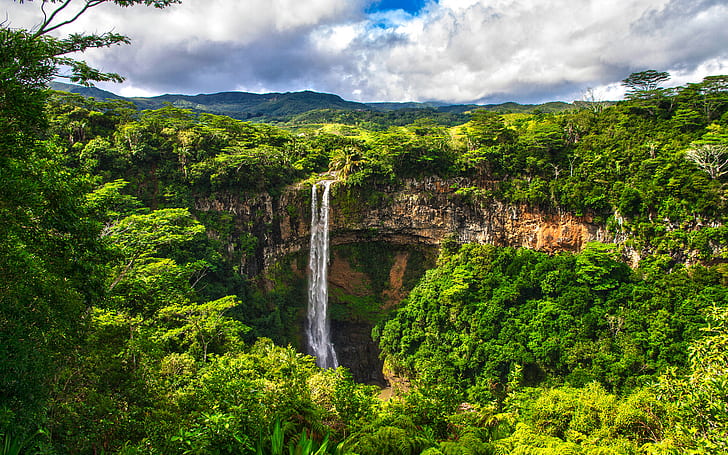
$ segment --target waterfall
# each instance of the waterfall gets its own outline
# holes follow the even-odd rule
[[[331,181],[324,181],[320,183],[323,187],[320,207],[318,203],[318,184],[313,184],[311,198],[311,233],[309,266],[310,272],[308,288],[308,312],[306,333],[309,349],[309,353],[315,356],[318,365],[323,368],[336,368],[338,363],[335,351],[330,339],[330,325],[328,317],[328,289],[329,235],[328,231],[329,217],[329,196]]]

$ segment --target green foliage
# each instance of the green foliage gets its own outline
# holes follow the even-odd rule
[[[620,262],[620,258],[614,246],[597,242],[588,244],[584,250],[579,254],[576,260],[576,277],[578,282],[586,285],[595,291],[601,291],[613,289],[620,283],[629,279],[629,269],[624,263]]]
[[[106,236],[113,244],[119,260],[115,263],[111,273],[108,288],[117,305],[130,307],[135,311],[148,314],[160,308],[156,305],[151,302],[157,300],[160,304],[170,299],[159,298],[166,292],[172,296],[175,289],[178,295],[188,294],[189,280],[208,265],[204,259],[181,264],[166,256],[174,255],[173,251],[186,246],[204,233],[204,227],[193,219],[186,209],[161,209],[148,214],[130,215],[107,227]]]
[[[709,310],[709,325],[703,329],[705,335],[692,344],[690,352],[691,372],[683,377],[673,375],[665,377],[658,390],[663,394],[661,398],[677,404],[679,414],[682,418],[674,430],[678,433],[678,442],[686,448],[699,449],[703,451],[698,453],[722,453],[728,449],[726,436],[728,432],[728,376],[726,346],[728,346],[728,312],[724,303]]]
[[[248,189],[255,191],[263,191],[281,184],[281,179],[284,183],[290,180],[286,175],[292,169],[286,155],[273,148],[243,149],[228,148],[212,159],[195,164],[190,169],[190,178],[193,183],[209,185],[211,191],[218,191],[222,189],[246,189],[246,185],[255,185]]]
[[[354,437],[352,442],[347,445],[352,451],[360,455],[376,455],[385,453],[395,455],[414,455],[419,454],[433,445],[433,441],[428,440],[428,438],[399,427],[393,426],[379,426],[364,433],[360,433]]]
[[[88,308],[100,298],[103,265],[108,252],[99,240],[100,223],[90,218],[83,196],[92,186],[88,177],[64,165],[64,158],[57,147],[41,140],[47,122],[43,110],[45,84],[55,73],[56,42],[49,38],[38,37],[22,30],[14,30],[0,24],[0,181],[0,216],[4,222],[0,234],[0,272],[3,282],[0,291],[0,378],[0,409],[14,416],[0,421],[0,431],[29,432],[35,427],[47,403],[49,387],[68,354],[76,350],[85,328]]]
[[[184,346],[185,350],[195,353],[201,352],[201,361],[206,362],[211,350],[215,345],[219,345],[239,343],[242,334],[249,329],[241,323],[225,316],[226,312],[235,306],[240,304],[231,295],[215,301],[198,304],[175,304],[162,308],[159,312],[160,318],[169,329],[160,336],[162,340]]]
[[[292,455],[320,455],[332,453],[329,449],[329,440],[327,436],[319,443],[313,439],[309,439],[308,433],[304,431],[290,439],[288,446],[288,453]],[[270,439],[270,450],[265,450],[267,447],[264,442],[260,442],[256,447],[256,455],[284,455],[284,433],[279,421],[276,421]]]
[[[434,375],[433,383],[455,379],[462,380],[472,399],[483,403],[507,391],[511,375],[516,374],[514,384],[538,384],[545,380],[581,385],[597,380],[617,390],[640,383],[646,377],[672,365],[684,368],[687,364],[685,353],[686,342],[695,338],[702,319],[694,313],[713,299],[725,300],[726,294],[717,277],[703,281],[695,269],[693,279],[684,270],[646,280],[633,276],[608,245],[594,244],[578,255],[547,255],[530,251],[465,244],[455,255],[441,257],[439,267],[429,271],[395,315],[382,326],[380,345],[389,362],[398,370],[414,376]]]
[[[412,177],[424,175],[447,175],[454,162],[454,156],[449,145],[449,137],[442,128],[434,127],[423,129],[416,133],[399,128],[390,128],[386,133],[382,133],[377,136],[372,148],[370,162],[379,164],[380,168],[389,169],[396,177]]]
[[[660,72],[652,70],[633,73],[628,77],[622,81],[624,86],[628,87],[628,97],[634,98],[645,97],[647,93],[657,90],[662,82],[669,80],[670,76],[668,72]]]
[[[6,433],[7,434],[0,434],[1,437],[0,442],[0,455],[19,455],[22,453],[25,443],[22,439]]]
[[[403,108],[385,112],[369,110],[361,110],[314,109],[294,116],[288,122],[292,125],[299,125],[333,123],[363,127],[369,130],[382,131],[393,126],[407,126],[420,119],[431,120],[442,126],[455,126],[466,122],[468,118],[465,114],[441,112],[431,108]]]
[[[463,128],[446,130],[466,118],[425,109],[383,114],[320,112],[311,115],[348,124],[299,134],[170,105],[140,113],[122,101],[99,101],[44,91],[45,84],[65,65],[72,81],[119,80],[66,56],[73,52],[127,42],[118,34],[50,36],[59,26],[52,11],[33,33],[0,26],[0,216],[4,223],[0,238],[0,429],[3,454],[35,450],[42,453],[342,453],[376,454],[611,453],[720,453],[727,450],[726,313],[725,147],[728,105],[725,75],[671,90],[658,87],[670,75],[653,71],[635,73],[623,81],[631,89],[627,101],[610,107],[556,113],[500,114],[476,110]],[[553,254],[444,240],[442,256],[392,317],[375,329],[388,364],[411,381],[388,403],[376,398],[376,388],[355,383],[346,369],[319,370],[311,358],[257,336],[268,333],[281,343],[296,342],[305,278],[301,261],[268,269],[266,296],[240,276],[241,264],[252,264],[274,233],[269,221],[195,210],[191,207],[218,207],[250,195],[273,205],[285,186],[325,172],[345,182],[335,194],[335,209],[350,223],[363,205],[385,203],[387,190],[408,180],[433,176],[455,179],[456,195],[475,207],[493,201],[523,204],[558,213],[569,211],[610,229],[644,257],[638,269],[629,269],[614,244],[588,244],[580,254]],[[340,247],[357,270],[367,272],[372,293],[384,296],[395,257],[390,245],[371,242],[362,247]],[[292,108],[271,99],[266,109],[283,119],[319,101],[317,94],[291,94]],[[99,4],[166,6],[176,1],[100,1],[42,3],[59,11],[81,5],[80,14]],[[379,299],[343,295],[344,308],[371,322]],[[402,281],[406,290],[425,266],[423,257]],[[214,96],[221,109],[229,109],[236,94]],[[294,204],[280,209],[294,219],[303,217]],[[700,259],[710,266],[682,266]]]

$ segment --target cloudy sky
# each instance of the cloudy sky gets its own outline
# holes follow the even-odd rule
[[[355,101],[426,101],[495,103],[509,101],[527,103],[580,99],[589,88],[601,99],[618,99],[623,95],[619,82],[632,72],[652,69],[671,72],[670,86],[700,81],[706,75],[728,74],[728,0],[183,0],[182,4],[162,10],[144,7],[121,8],[113,6],[96,7],[64,31],[117,32],[130,36],[133,45],[90,52],[85,57],[92,65],[127,76],[125,84],[100,86],[123,95],[192,94],[237,90],[262,93],[310,90],[333,93]],[[41,1],[0,0],[0,11],[13,27],[28,27],[39,20]]]

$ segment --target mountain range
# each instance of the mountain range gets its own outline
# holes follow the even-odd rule
[[[476,109],[485,109],[501,113],[524,112],[556,112],[571,109],[574,105],[563,102],[552,102],[535,105],[524,105],[512,102],[499,104],[455,104],[408,102],[384,102],[364,103],[344,100],[338,95],[309,91],[260,94],[236,91],[194,95],[168,94],[151,97],[123,97],[102,89],[56,82],[52,82],[49,88],[59,91],[74,93],[100,100],[120,99],[130,101],[140,109],[157,109],[169,104],[190,110],[228,116],[238,119],[260,122],[295,122],[298,116],[317,111],[316,119],[339,118],[343,112],[358,113],[370,119],[373,115],[407,111],[410,117],[419,117],[417,113],[430,116],[434,114],[448,115],[456,117]]]

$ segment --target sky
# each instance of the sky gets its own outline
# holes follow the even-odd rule
[[[132,45],[89,51],[83,57],[90,65],[126,76],[124,84],[98,84],[103,88],[125,96],[147,96],[169,93],[192,94],[239,90],[259,93],[310,90],[333,93],[352,101],[407,101],[486,104],[513,101],[523,103],[580,100],[590,93],[598,100],[619,100],[625,91],[619,82],[631,73],[651,69],[671,73],[667,87],[700,81],[707,75],[728,74],[728,0],[183,0],[181,4],[161,10],[142,6],[123,8],[113,5],[95,7],[62,31],[67,33],[112,31],[130,36]],[[39,21],[41,1],[0,0],[0,12],[11,27],[31,27]],[[82,4],[82,0],[72,0],[73,7]]]

